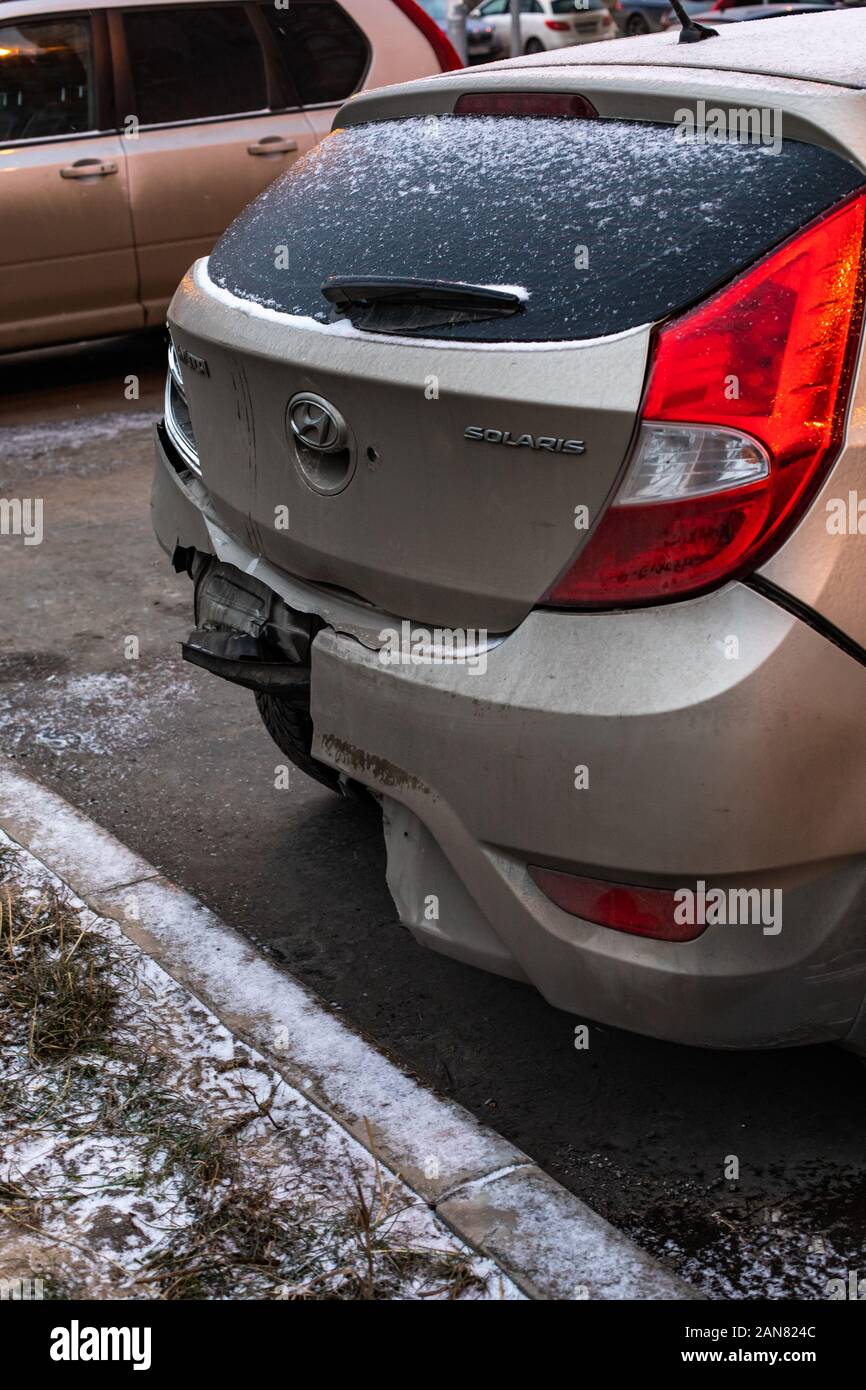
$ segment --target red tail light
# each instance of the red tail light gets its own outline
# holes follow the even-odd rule
[[[659,331],[634,452],[621,488],[577,559],[546,596],[546,603],[587,607],[617,607],[661,601],[701,592],[751,571],[790,533],[829,469],[840,444],[863,313],[866,193],[860,192],[826,213],[708,301],[666,325]]]
[[[620,884],[579,876],[529,865],[530,877],[547,897],[565,911],[586,921],[631,934],[663,940],[683,942],[696,939],[707,927],[702,923],[683,923],[676,920],[677,903],[674,890]]]
[[[481,115],[537,117],[561,117],[581,119],[595,119],[598,113],[593,105],[583,96],[572,94],[548,94],[532,92],[519,93],[490,91],[478,93],[465,93],[458,98],[454,108],[454,115]]]
[[[552,31],[561,32],[565,32],[570,30],[570,25],[565,21],[549,19],[544,19],[544,26]]]
[[[414,0],[392,0],[397,6],[416,26],[424,35],[432,48],[442,72],[462,69],[464,65],[458,53],[445,33],[426,11]]]

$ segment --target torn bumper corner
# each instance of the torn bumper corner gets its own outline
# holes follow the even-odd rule
[[[401,920],[418,942],[464,962],[517,980],[526,981],[528,977],[493,930],[451,866],[435,839],[412,811],[391,797],[383,797],[383,820],[387,857],[387,883]]]

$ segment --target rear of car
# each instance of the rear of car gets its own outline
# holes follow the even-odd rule
[[[605,0],[581,0],[576,5],[575,0],[537,0],[544,14],[538,15],[533,14],[531,24],[532,33],[546,50],[555,49],[572,45],[593,42],[614,36],[615,24]]]
[[[528,54],[596,41],[614,36],[615,24],[604,0],[521,0],[520,13],[521,41],[523,51]],[[509,0],[486,0],[471,13],[496,30],[501,51],[505,55],[511,52],[511,20]]]
[[[242,216],[179,289],[169,316],[176,357],[165,427],[159,431],[153,519],[162,547],[194,578],[198,663],[250,685],[270,716],[282,708],[314,771],[371,788],[383,799],[391,890],[416,939],[465,961],[534,983],[552,1004],[625,1028],[708,1046],[766,1046],[859,1036],[866,972],[866,618],[853,593],[864,564],[855,547],[827,542],[827,502],[863,476],[866,385],[860,365],[866,211],[866,97],[850,88],[777,78],[770,85],[785,136],[761,122],[767,79],[687,66],[556,65],[538,60],[359,98],[342,109],[338,130]],[[699,111],[710,105],[731,124],[756,111],[751,139],[694,139]]]

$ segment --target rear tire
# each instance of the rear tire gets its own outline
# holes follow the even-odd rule
[[[650,32],[650,27],[645,17],[641,13],[636,13],[629,16],[625,26],[625,33],[629,36],[636,36],[646,34]]]
[[[537,38],[530,38],[526,43],[524,51],[526,55],[537,54],[545,51],[544,46]]]
[[[297,767],[308,776],[335,793],[341,792],[339,774],[312,756],[313,723],[309,711],[295,706],[280,698],[266,693],[256,693],[255,697],[258,710],[266,729],[281,752]]]

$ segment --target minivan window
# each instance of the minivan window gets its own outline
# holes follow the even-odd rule
[[[150,8],[124,12],[124,22],[135,95],[135,112],[141,125],[163,124],[266,109],[268,103],[264,57],[251,22],[241,6],[188,6],[181,8],[157,10]]]
[[[303,105],[335,104],[345,100],[359,88],[366,72],[370,57],[366,37],[339,5],[330,0],[292,0],[287,8],[275,8],[273,3],[262,3],[261,11],[272,32],[294,88]]]
[[[84,17],[60,20],[20,21],[0,26],[0,140],[6,142],[66,135],[96,130],[97,126],[96,93],[90,21]]]
[[[442,326],[423,336],[506,341],[574,340],[610,334],[651,323],[702,296],[864,182],[863,173],[827,149],[791,140],[772,145],[683,141],[676,126],[625,121],[443,116],[370,123],[337,131],[278,180],[230,228],[211,255],[211,275],[223,288],[294,314],[328,321],[331,310],[320,289],[327,276],[393,276],[457,281],[480,286],[514,286],[522,289],[526,307],[511,317]],[[288,242],[288,270],[274,268],[273,247]]]

